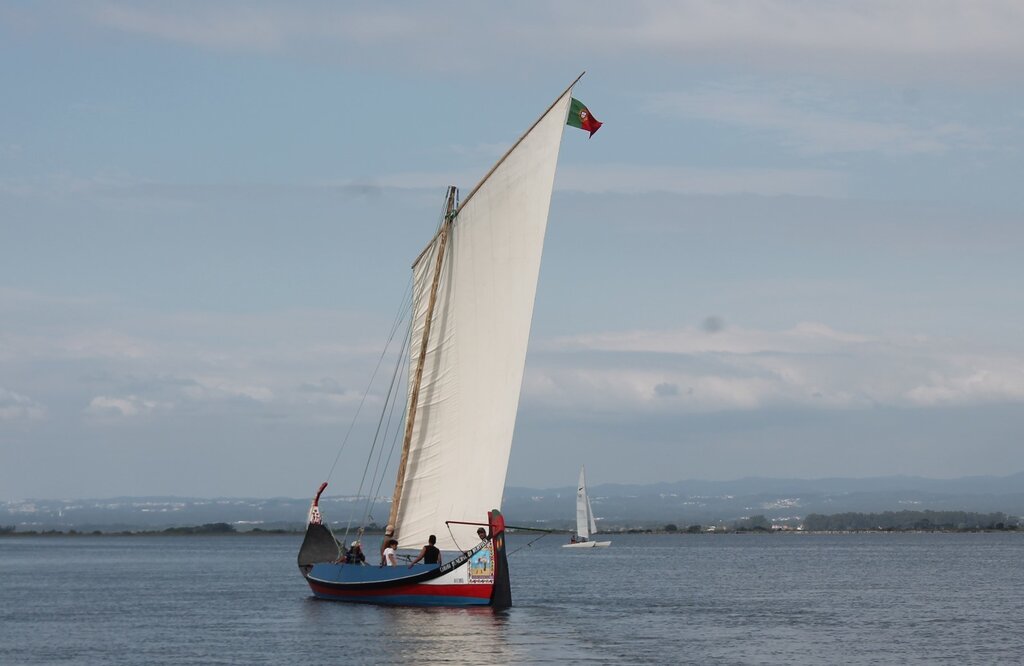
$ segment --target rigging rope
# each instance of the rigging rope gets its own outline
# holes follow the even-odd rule
[[[403,341],[385,399],[385,404],[378,421],[377,428],[372,441],[370,452],[365,463],[357,494],[357,499],[361,497],[366,480],[368,470],[378,443],[386,440],[395,406],[398,402],[396,387],[399,382],[399,371],[404,365],[406,342]],[[346,529],[346,535],[355,516],[357,502],[353,504],[349,519],[349,525]],[[371,489],[377,472],[375,468],[374,477],[371,477],[370,485]],[[372,500],[373,494],[368,493],[367,498],[368,505]],[[384,434],[381,438],[381,429],[384,425]],[[389,417],[385,426],[385,416]],[[384,448],[381,443],[380,452]],[[408,334],[403,339],[408,340]],[[389,403],[391,407],[390,412],[388,408]],[[378,454],[378,467],[380,456]]]
[[[459,545],[452,530],[451,525],[448,521],[445,522],[446,526],[452,539],[452,541],[456,546],[457,550],[464,552],[469,552],[463,550]]]
[[[396,428],[386,462],[381,469],[380,462],[387,437],[398,402],[396,387],[399,383],[400,370],[405,367],[408,360],[407,346],[411,344],[411,331],[414,324],[415,312],[415,280],[410,276],[409,285],[406,290],[383,351],[378,359],[369,383],[364,393],[328,473],[328,480],[331,478],[350,436],[382,363],[401,324],[408,317],[408,323],[396,364],[364,468],[359,487],[345,532],[346,544],[357,504],[362,495],[370,462],[377,451],[377,462],[370,480],[370,488],[376,480],[376,491],[368,494],[363,523],[359,529],[359,535],[362,535],[366,517],[371,515],[372,500],[379,492],[384,475],[392,457],[400,428]],[[438,225],[439,230],[446,220],[448,198],[445,203]],[[381,435],[381,429],[386,413],[388,418]],[[376,479],[380,470],[380,480]],[[404,422],[404,417],[398,423]]]
[[[532,544],[549,535],[551,532],[547,532],[536,538],[521,546],[515,550],[508,553],[506,557],[510,557],[521,550],[526,547],[532,547]]]
[[[372,518],[372,508],[373,498],[379,497],[385,474],[393,455],[400,434],[403,430],[401,426],[404,422],[404,413],[399,419],[396,427],[391,437],[391,445],[388,451],[388,456],[382,467],[381,462],[384,449],[383,443],[379,449],[374,471],[371,480],[372,493],[368,493],[366,506],[363,516],[364,523]],[[383,439],[387,439],[387,433],[390,429],[392,419],[399,403],[397,397],[392,403]],[[399,376],[404,378],[409,359],[408,355],[403,355],[403,361],[399,369]]]
[[[371,443],[370,453],[367,457],[367,462],[362,469],[362,475],[359,479],[359,488],[355,495],[356,501],[352,503],[352,507],[348,515],[348,523],[345,527],[345,534],[346,544],[358,502],[358,498],[362,497],[362,489],[366,484],[370,463],[374,456],[374,451],[380,441],[381,427],[384,422],[384,417],[388,412],[388,405],[391,405],[392,413],[398,401],[395,389],[399,369],[404,365],[409,327],[407,327],[407,334],[402,337],[402,343],[398,351],[398,357],[394,370],[391,374],[391,381],[388,386],[387,393],[384,399],[384,407],[377,422],[377,429],[374,433],[374,438]],[[395,322],[396,326],[391,331],[391,335],[388,340],[389,347],[399,324],[405,317],[404,316],[411,307],[412,300],[411,293],[407,290],[407,299],[399,309],[399,316]],[[359,534],[365,526],[360,526]],[[412,318],[410,318],[410,326],[412,326]],[[390,416],[387,422],[390,426]],[[369,484],[373,487],[373,480]]]
[[[400,323],[404,318],[405,311],[410,308],[411,301],[412,283],[411,278],[409,285],[404,295],[387,341],[381,353],[366,389],[363,394],[359,404],[327,476],[327,481],[330,481],[341,454],[345,447],[372,386],[378,371],[397,330]]]

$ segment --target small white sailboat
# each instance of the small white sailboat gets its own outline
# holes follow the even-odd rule
[[[564,544],[562,548],[584,548],[609,547],[612,541],[592,541],[591,536],[597,532],[596,523],[590,501],[587,494],[585,474],[585,467],[581,467],[577,495],[577,509],[576,513],[577,529],[569,544]]]

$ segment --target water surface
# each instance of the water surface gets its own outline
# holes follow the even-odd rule
[[[576,659],[599,663],[669,662],[702,664],[1017,663],[1024,652],[1024,579],[1021,575],[1024,534],[1003,534],[699,535],[614,535],[611,549],[561,549],[562,537],[548,537],[527,548],[524,536],[510,537],[513,608],[507,611],[375,607],[313,600],[294,563],[300,538],[294,536],[76,537],[0,538],[0,664],[275,664],[298,663],[544,663]]]

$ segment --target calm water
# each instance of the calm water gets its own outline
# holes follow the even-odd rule
[[[0,538],[0,664],[195,664],[474,663],[561,662],[571,658],[600,663],[796,664],[848,663],[1018,663],[1024,653],[1024,534],[872,534],[868,535],[727,535],[614,537],[611,549],[584,551],[561,550],[562,537],[549,537],[511,556],[514,607],[508,611],[393,608],[314,601],[294,564],[298,537],[152,537]],[[524,537],[511,538],[510,551],[526,543]]]

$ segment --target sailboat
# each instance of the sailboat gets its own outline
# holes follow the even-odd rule
[[[418,549],[434,534],[444,563],[389,566],[359,566],[341,563],[339,545],[320,514],[319,499],[327,483],[321,485],[311,504],[306,534],[298,555],[298,565],[316,598],[377,604],[510,607],[511,595],[505,540],[506,524],[500,509],[518,404],[555,171],[564,126],[568,124],[594,132],[600,125],[571,94],[582,73],[550,106],[461,201],[456,187],[449,187],[443,217],[434,236],[413,263],[413,297],[409,355],[409,375],[403,444],[389,517],[400,550]]]
[[[591,536],[597,532],[596,523],[591,504],[587,493],[585,473],[585,467],[581,467],[577,492],[576,520],[577,524],[576,531],[569,544],[564,544],[562,548],[584,548],[609,547],[612,541],[590,541]]]

